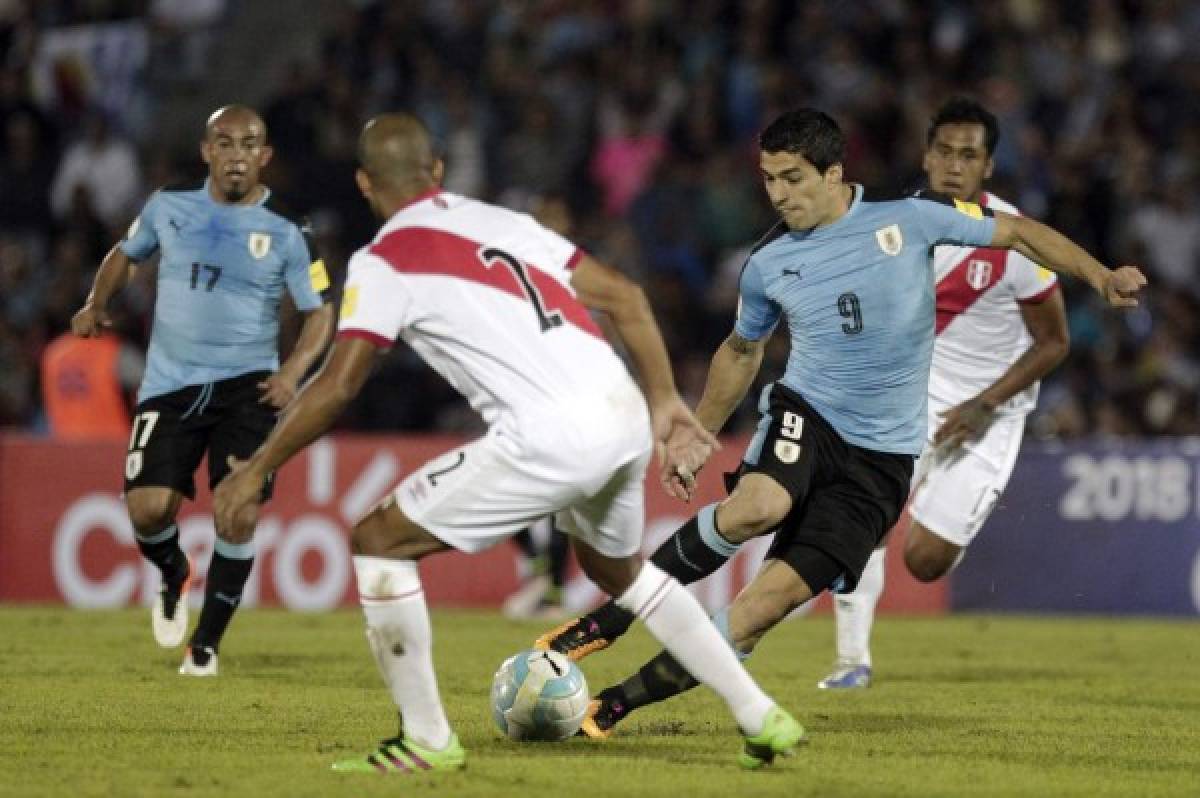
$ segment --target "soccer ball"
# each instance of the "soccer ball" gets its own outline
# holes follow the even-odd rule
[[[555,651],[524,650],[506,659],[495,673],[491,694],[492,715],[499,730],[511,739],[523,741],[560,741],[570,738],[578,731],[585,717],[589,702],[588,686],[581,670],[563,654]]]

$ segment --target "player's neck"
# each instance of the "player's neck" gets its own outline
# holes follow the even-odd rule
[[[853,202],[854,192],[853,186],[848,183],[843,183],[838,186],[829,212],[816,226],[817,228],[827,226],[834,223],[848,212]]]
[[[440,186],[436,183],[431,181],[420,181],[393,188],[381,189],[376,188],[376,197],[378,201],[380,211],[385,219],[390,217],[400,210],[435,191],[440,190]]]

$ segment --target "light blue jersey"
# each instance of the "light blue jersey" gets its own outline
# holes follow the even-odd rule
[[[751,341],[768,337],[782,316],[787,320],[792,346],[782,383],[802,396],[848,443],[880,452],[919,455],[925,442],[927,389],[935,331],[935,292],[931,262],[933,246],[944,243],[986,247],[992,239],[996,221],[989,210],[931,193],[877,200],[854,185],[854,199],[847,213],[830,225],[806,231],[788,231],[782,224],[753,252],[742,272],[736,334]]]
[[[285,286],[299,311],[312,311],[322,304],[320,293],[329,286],[324,267],[301,228],[280,213],[267,192],[262,202],[251,205],[218,204],[209,194],[207,181],[182,189],[161,189],[150,198],[119,247],[134,261],[142,261],[161,249],[157,281],[157,297],[145,375],[137,397],[139,402],[189,386],[213,382],[260,370],[273,371],[279,367],[278,353],[279,311]]]

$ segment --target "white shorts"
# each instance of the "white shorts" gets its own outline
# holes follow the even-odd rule
[[[1019,451],[1025,423],[1024,414],[997,417],[980,440],[967,443],[952,453],[933,447],[932,436],[941,420],[936,414],[947,407],[930,401],[929,441],[915,468],[914,481],[915,492],[910,507],[910,516],[936,536],[960,547],[968,546],[992,512],[1012,473]]]
[[[639,394],[638,409],[600,425],[594,415],[589,423],[555,426],[543,417],[536,433],[520,434],[494,428],[485,436],[436,458],[410,474],[397,488],[394,495],[406,516],[449,546],[468,553],[481,551],[550,515],[557,514],[559,528],[609,557],[628,557],[640,551],[644,522],[644,482],[652,451],[648,414]]]

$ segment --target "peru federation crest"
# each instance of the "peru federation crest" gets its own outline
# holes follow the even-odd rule
[[[992,271],[992,265],[988,260],[972,259],[968,261],[965,278],[967,282],[974,290],[979,291],[983,290],[990,284]]]
[[[890,256],[895,256],[901,251],[903,244],[903,238],[899,225],[893,224],[884,228],[877,230],[875,234],[880,247],[884,253]]]
[[[269,253],[271,244],[271,238],[270,234],[264,233],[250,233],[248,240],[248,248],[252,256],[257,259],[262,259]]]

